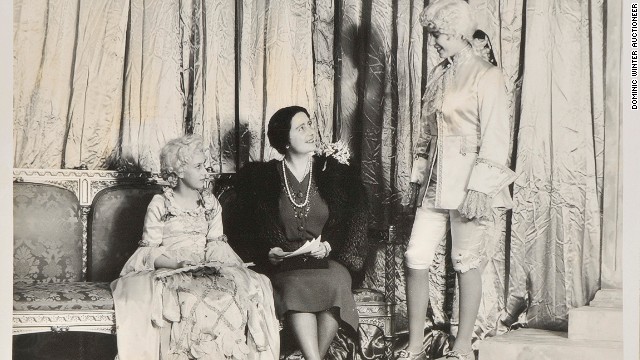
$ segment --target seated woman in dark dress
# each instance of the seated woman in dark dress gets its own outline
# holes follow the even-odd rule
[[[351,292],[352,276],[361,270],[367,253],[367,214],[366,193],[357,173],[339,156],[315,155],[317,134],[306,109],[295,105],[278,110],[271,118],[268,127],[268,136],[271,146],[284,156],[283,160],[249,163],[236,176],[237,201],[235,245],[246,261],[254,261],[257,271],[269,275],[273,285],[277,315],[293,333],[306,360],[323,359],[341,323],[353,339],[357,336],[358,316],[354,299]],[[298,249],[306,242],[315,239],[321,240],[307,254],[294,256],[286,256]],[[346,354],[351,359],[356,354]]]

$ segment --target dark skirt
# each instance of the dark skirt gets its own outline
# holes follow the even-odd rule
[[[271,279],[274,290],[275,311],[281,320],[287,311],[308,312],[312,313],[323,311],[335,307],[339,309],[340,319],[349,325],[355,332],[358,328],[358,316],[354,299],[351,290],[351,277],[347,269],[342,265],[330,259],[327,269],[305,269],[285,271],[273,274]]]

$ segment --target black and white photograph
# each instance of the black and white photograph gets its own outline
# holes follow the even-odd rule
[[[0,197],[4,243],[0,265],[2,284],[2,358],[21,360],[596,360],[640,359],[640,197],[637,193],[640,146],[638,0],[13,0],[2,5],[1,112],[6,120],[0,147],[5,182]]]

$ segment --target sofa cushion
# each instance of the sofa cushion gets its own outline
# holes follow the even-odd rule
[[[141,238],[147,207],[154,195],[162,193],[162,187],[158,185],[138,184],[130,184],[112,187],[101,191],[95,197],[93,201],[89,219],[89,231],[91,240],[89,254],[88,279],[92,281],[111,281],[117,278],[125,263],[137,248]]]
[[[82,227],[79,201],[73,192],[58,186],[46,184],[24,183],[13,183],[13,201],[14,265],[13,280],[17,283],[37,283],[82,281]]]
[[[113,310],[113,299],[111,293],[109,282],[72,282],[70,283],[60,283],[24,284],[18,283],[14,284],[13,293],[13,309],[20,311],[32,310],[47,311],[84,310]]]

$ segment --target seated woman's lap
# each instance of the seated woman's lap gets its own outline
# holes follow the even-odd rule
[[[357,329],[358,319],[355,302],[351,290],[351,277],[347,269],[337,261],[329,260],[329,267],[325,269],[306,269],[294,270],[277,273],[271,277],[273,287],[277,315],[281,318],[289,311],[304,312],[318,312],[334,308],[339,308],[340,319],[350,325],[353,329]]]

